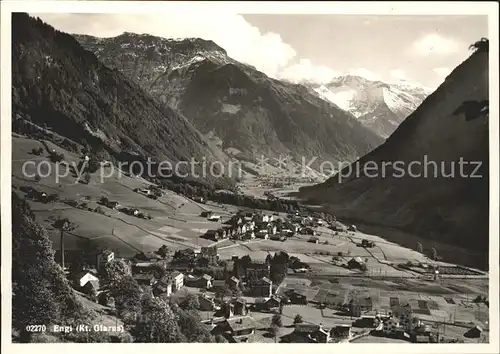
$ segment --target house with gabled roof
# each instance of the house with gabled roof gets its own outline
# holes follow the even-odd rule
[[[306,323],[302,323],[298,324],[295,324],[295,330],[287,336],[287,341],[297,343],[328,343],[330,340],[330,334],[320,323],[319,325]]]
[[[134,274],[133,275],[133,279],[136,280],[139,285],[152,286],[157,280],[154,274],[150,273],[136,273]]]
[[[72,276],[74,284],[75,289],[82,289],[89,283],[91,283],[92,287],[97,290],[99,289],[99,279],[93,274],[89,271],[82,271],[77,273]]]
[[[350,339],[352,336],[352,326],[348,324],[339,324],[341,325],[336,325],[331,328],[330,333],[330,337],[335,340],[339,341],[341,340]]]
[[[238,287],[238,286],[240,282],[240,281],[237,277],[233,276],[230,279],[229,277],[228,283],[230,287],[234,288]]]
[[[260,297],[262,298],[256,298],[254,302],[254,306],[257,311],[262,310],[266,310],[268,311],[277,308],[279,308],[281,304],[281,299],[278,297],[273,296],[269,298]]]
[[[266,277],[262,277],[255,283],[251,285],[251,290],[253,295],[257,297],[271,298],[272,294],[272,287],[273,283],[270,279]]]
[[[203,311],[214,311],[216,308],[215,302],[213,298],[210,297],[205,294],[200,294],[198,298],[200,306],[200,310]]]
[[[263,239],[268,239],[268,230],[266,229],[261,229],[256,232],[255,233],[256,238]]]
[[[257,262],[255,261],[246,266],[246,273],[247,277],[260,278],[265,277],[269,278],[270,274],[270,264],[269,264],[265,262]]]
[[[257,326],[253,318],[249,316],[239,316],[237,317],[227,318],[226,320],[218,324],[216,328],[212,330],[212,334],[222,334],[230,343],[234,343],[249,342],[254,334]]]
[[[364,261],[359,257],[353,257],[348,261],[347,265],[349,269],[362,269],[367,266],[366,265]]]
[[[152,291],[152,292],[154,296],[158,296],[162,295],[169,296],[172,294],[172,278],[169,276],[165,276],[160,279],[160,280],[153,284]]]
[[[174,292],[180,290],[184,285],[184,274],[178,271],[174,271],[169,275],[172,280],[172,287]]]

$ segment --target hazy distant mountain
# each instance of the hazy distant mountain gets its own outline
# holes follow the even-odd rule
[[[402,82],[395,84],[391,84],[378,81],[371,81],[362,77],[356,76],[348,75],[338,77],[325,84],[309,84],[309,86],[322,97],[334,103],[341,108],[351,113],[359,119],[359,121],[382,137],[387,138],[407,116],[413,112],[432,91],[431,89],[422,87],[408,82]]]
[[[124,33],[114,38],[99,38],[79,35],[75,36],[84,47],[94,52],[105,65],[119,70],[138,83],[148,92],[162,102],[171,106],[187,117],[201,132],[220,144],[226,150],[236,151],[242,156],[253,158],[261,154],[273,157],[288,155],[298,161],[303,157],[334,161],[352,161],[378,146],[383,140],[360,123],[356,118],[312,93],[304,86],[272,79],[248,65],[236,61],[229,57],[224,49],[211,41],[194,38],[176,40],[129,33]]]

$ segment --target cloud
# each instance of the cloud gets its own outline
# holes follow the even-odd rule
[[[433,72],[437,74],[437,75],[441,77],[445,77],[447,76],[451,73],[451,69],[450,69],[446,67],[440,67],[432,69]]]
[[[334,78],[343,74],[333,70],[325,66],[317,66],[312,63],[309,59],[301,59],[298,63],[290,65],[283,70],[280,74],[280,78],[286,79],[293,82],[300,82],[307,81],[317,83],[326,83],[330,81]]]
[[[377,74],[365,68],[359,68],[355,69],[350,69],[348,72],[348,74],[362,77],[369,80],[376,81],[380,80],[381,79],[380,75]]]
[[[226,14],[219,16],[208,16],[202,13],[185,13],[176,11],[175,13],[139,14],[71,14],[63,13],[33,14],[58,29],[69,33],[93,35],[99,37],[111,37],[116,36],[126,31],[141,34],[146,33],[167,38],[176,38],[197,37],[213,41],[226,50],[229,56],[237,60],[251,65],[271,77],[285,79],[296,82],[318,80],[322,82],[338,74],[325,66],[316,66],[308,59],[299,59],[293,47],[283,41],[279,34],[270,32],[263,33],[256,27],[248,23],[241,15],[231,14]]]
[[[461,48],[461,43],[454,39],[442,36],[438,34],[428,34],[421,37],[413,43],[412,48],[412,53],[418,55],[422,56],[439,55],[446,55],[458,52]]]
[[[390,76],[398,80],[409,80],[409,78],[405,72],[401,69],[394,69],[389,72]]]

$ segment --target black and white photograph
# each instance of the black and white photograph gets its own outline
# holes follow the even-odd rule
[[[317,350],[359,352],[384,344],[398,352],[499,352],[498,163],[498,4],[493,2],[366,3],[336,2],[2,1],[2,141],[1,164],[2,248],[2,339],[14,350],[19,343],[129,343],[143,343],[338,344]],[[494,105],[490,116],[490,94]]]

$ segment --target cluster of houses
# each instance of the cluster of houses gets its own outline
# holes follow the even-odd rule
[[[141,285],[150,287],[153,296],[169,296],[186,286],[209,290],[215,293],[220,289],[227,287],[231,289],[239,288],[241,282],[245,280],[245,295],[255,297],[255,301],[250,305],[242,297],[234,297],[228,300],[224,300],[209,296],[206,292],[201,292],[198,296],[201,311],[214,311],[214,316],[209,323],[213,334],[221,334],[231,342],[245,342],[250,340],[259,326],[252,316],[250,311],[261,312],[274,312],[286,303],[307,305],[307,292],[299,289],[286,289],[281,296],[274,294],[273,282],[269,278],[270,265],[266,262],[245,264],[244,273],[234,275],[224,280],[217,280],[207,274],[200,275],[184,274],[180,270],[166,271],[164,276],[156,278],[152,265],[165,264],[152,254],[147,260],[134,262],[131,268],[134,279]],[[422,305],[416,300],[411,300],[404,304],[391,302],[391,308],[383,313],[376,310],[372,297],[358,296],[343,305],[352,317],[357,318],[358,327],[373,328],[372,333],[381,336],[396,337],[419,343],[439,342],[439,336],[430,325],[424,323],[418,318],[418,314],[422,309]],[[333,343],[347,341],[353,338],[352,325],[340,324],[327,329],[320,324],[310,324],[300,323],[295,325],[295,330],[281,339],[286,342],[303,343]],[[105,284],[100,284],[95,271],[82,271],[71,276],[74,288],[88,294],[94,294],[101,304],[109,305],[109,299]],[[218,262],[217,248],[212,246],[201,249],[197,256],[207,259],[208,263],[214,265]],[[116,258],[112,251],[104,250],[97,255],[96,266],[97,271]],[[235,256],[230,260],[236,264],[243,259]],[[361,260],[353,258],[353,263],[359,264]],[[482,330],[475,328],[469,332],[477,332]]]
[[[153,296],[158,296],[163,294],[169,297],[172,293],[181,289],[185,284],[185,279],[184,274],[178,271],[173,271],[169,272],[165,270],[165,275],[159,278],[156,276],[154,266],[160,266],[165,267],[164,263],[160,261],[161,257],[152,253],[149,256],[145,255],[146,260],[134,261],[131,265],[132,276],[137,281],[139,285],[151,287]],[[101,282],[98,276],[100,270],[107,264],[115,260],[115,255],[113,251],[107,250],[103,250],[97,256],[95,269],[82,270],[73,274],[68,274],[74,289],[95,297],[99,302],[106,305],[109,299],[107,286]],[[210,281],[204,287],[210,287]]]
[[[278,212],[270,215],[262,211],[240,210],[227,221],[219,228],[206,231],[205,237],[216,241],[225,239],[250,240],[258,238],[285,241],[288,237],[292,237],[298,233],[312,236],[309,242],[319,243],[319,239],[315,237],[316,233],[315,228],[321,226],[327,226],[331,229],[339,232],[352,231],[356,231],[356,225],[345,226],[336,220],[329,222],[308,212],[288,214],[285,219],[280,218]],[[200,215],[210,221],[220,222],[222,217],[211,211],[204,211]]]
[[[419,343],[430,343],[439,341],[439,334],[435,332],[431,326],[424,323],[418,316],[418,312],[422,309],[417,300],[411,300],[404,304],[393,303],[390,310],[381,312],[374,309],[373,299],[370,297],[359,297],[351,300],[348,306],[351,316],[358,318],[357,322],[360,327],[374,327],[373,334],[375,335],[399,338]]]
[[[240,211],[229,219],[221,228],[207,231],[206,237],[215,240],[229,239],[244,240],[250,240],[258,238],[263,239],[269,239],[283,241],[288,237],[294,236],[301,228],[300,224],[287,220],[281,220],[277,214],[270,215],[260,212],[260,213]],[[202,216],[213,221],[220,221],[220,216],[215,215],[211,212],[203,212]]]
[[[141,189],[137,188],[133,190],[135,191],[135,192],[143,195],[151,199],[155,199],[154,200],[158,199],[159,195],[158,193],[146,188],[147,189]]]
[[[327,330],[322,324],[300,323],[295,325],[294,331],[282,338],[284,342],[297,343],[331,343],[347,341],[352,338],[353,334],[351,325],[343,324],[336,325]]]

